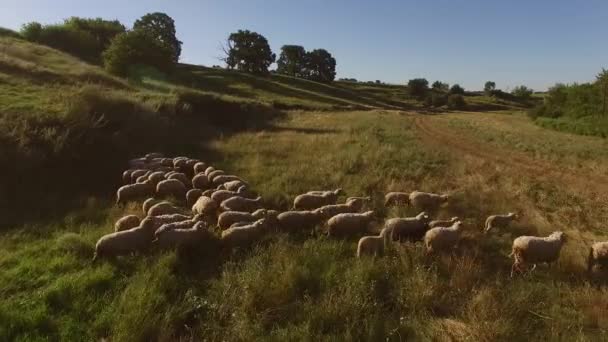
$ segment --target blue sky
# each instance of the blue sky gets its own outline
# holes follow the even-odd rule
[[[498,88],[507,89],[522,83],[540,91],[557,82],[579,82],[592,80],[602,67],[608,67],[608,1],[604,0],[517,0],[505,1],[483,0],[371,1],[313,0],[309,1],[269,0],[264,1],[124,0],[87,1],[83,0],[0,0],[0,26],[16,29],[26,22],[56,23],[69,16],[98,17],[121,20],[128,28],[140,16],[148,12],[163,11],[175,19],[179,39],[183,41],[182,62],[207,65],[219,64],[217,57],[221,55],[220,44],[232,32],[239,29],[249,29],[264,34],[277,54],[283,44],[300,44],[307,49],[324,48],[331,52],[337,60],[337,77],[352,77],[362,80],[380,80],[392,83],[405,83],[409,78],[424,77],[431,82],[438,79],[452,84],[459,83],[467,89],[480,89],[487,80],[495,80]]]

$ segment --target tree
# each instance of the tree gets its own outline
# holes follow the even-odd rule
[[[436,80],[432,85],[432,89],[442,91],[448,91],[449,87],[449,85],[440,81]]]
[[[227,42],[227,49],[225,49],[226,56],[224,60],[229,68],[236,68],[242,71],[258,74],[267,74],[269,66],[275,61],[276,55],[271,50],[266,38],[258,33],[247,30],[240,30],[235,33],[231,33]]]
[[[524,85],[520,85],[522,86],[517,86],[513,89],[511,93],[515,96],[521,99],[525,100],[529,99],[533,92],[533,90],[528,88]]]
[[[111,73],[121,76],[127,76],[131,67],[138,65],[146,65],[151,66],[161,71],[168,71],[174,64],[174,51],[162,43],[147,31],[141,30],[134,30],[117,35],[111,42],[109,48],[103,53],[104,67]]]
[[[178,61],[181,54],[181,48],[182,42],[177,39],[176,34],[175,24],[173,19],[165,13],[156,12],[154,13],[150,13],[143,16],[134,23],[133,30],[145,30],[154,38],[158,40],[164,47],[170,49],[172,53],[172,58],[174,62]]]
[[[87,32],[93,36],[98,44],[99,50],[99,56],[109,45],[111,40],[117,35],[126,31],[125,27],[117,20],[110,21],[99,18],[94,19],[90,18],[71,17],[71,18],[65,20],[64,25],[73,29]]]
[[[602,68],[602,70],[596,77],[597,83],[600,89],[600,93],[602,98],[602,115],[605,116],[606,114],[607,103],[608,89],[608,70]]]
[[[306,54],[306,68],[305,72],[308,79],[314,80],[320,82],[331,82],[335,79],[336,71],[335,72],[336,65],[336,61],[329,52],[324,49],[316,49]]]
[[[484,92],[489,95],[490,94],[495,90],[496,86],[495,82],[491,81],[487,81],[484,86]]]
[[[412,79],[408,81],[408,88],[409,94],[413,96],[420,97],[424,96],[428,90],[428,86],[429,82],[424,78],[415,78],[417,79]]]
[[[277,62],[277,72],[279,73],[288,75],[296,77],[303,77],[306,66],[306,58],[307,60],[306,52],[302,46],[294,45],[284,45],[281,49],[281,53],[279,58]]]
[[[449,93],[452,94],[464,95],[465,91],[459,84],[454,84],[450,89]]]

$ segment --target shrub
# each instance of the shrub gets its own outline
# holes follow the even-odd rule
[[[464,95],[465,91],[459,84],[454,84],[450,89],[449,93],[451,94]]]
[[[48,46],[65,52],[89,61],[98,61],[102,47],[95,37],[90,33],[72,26],[60,24],[58,25],[47,25],[43,26],[39,23],[34,22],[24,25],[21,31],[22,36],[28,40],[34,42]]]
[[[447,102],[448,108],[453,109],[463,109],[466,107],[466,103],[464,98],[462,95],[458,94],[451,94],[453,95],[449,95]]]
[[[110,73],[121,76],[126,76],[132,67],[140,64],[150,66],[164,72],[168,71],[174,66],[173,51],[166,47],[153,37],[146,31],[135,30],[117,35],[111,42],[108,48],[103,54],[104,66]]]
[[[2,27],[0,27],[0,37],[6,37],[19,38],[23,38],[19,33],[10,29]]]
[[[425,100],[425,105],[429,106],[438,107],[444,106],[447,102],[447,96],[443,94],[437,93],[428,94]]]
[[[408,89],[409,93],[411,96],[420,97],[424,96],[427,92],[429,87],[428,88],[429,83],[426,79],[422,78],[418,78],[416,79],[412,79],[408,81]]]
[[[533,90],[526,87],[527,86],[522,85],[514,88],[511,93],[515,96],[521,99],[525,100],[529,99],[533,92]]]

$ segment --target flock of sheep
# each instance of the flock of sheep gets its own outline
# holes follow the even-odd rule
[[[374,211],[362,211],[370,201],[370,197],[348,197],[343,204],[336,204],[343,191],[339,189],[328,191],[310,191],[295,198],[293,209],[283,212],[263,208],[262,198],[254,194],[246,181],[235,175],[230,175],[198,160],[185,157],[167,158],[157,153],[152,153],[129,161],[129,169],[123,173],[124,185],[117,190],[117,204],[143,200],[143,219],[136,215],[128,215],[121,218],[115,223],[115,232],[102,237],[97,241],[94,259],[127,254],[147,249],[152,246],[163,248],[195,247],[206,241],[216,240],[225,248],[244,247],[253,244],[266,234],[275,231],[293,233],[311,230],[317,226],[323,224],[329,237],[349,237],[365,235],[369,230],[371,222],[375,220]],[[459,242],[463,223],[456,217],[446,220],[432,220],[426,212],[435,212],[440,206],[449,201],[450,196],[416,191],[410,193],[392,192],[385,195],[385,206],[410,205],[422,212],[414,217],[387,218],[379,235],[360,237],[357,249],[357,257],[382,254],[391,241],[422,241],[428,253],[452,250]],[[565,241],[565,234],[558,231],[546,237],[520,236],[514,240],[511,255],[514,259],[511,274],[524,272],[529,264],[547,263],[555,262]],[[591,246],[588,259],[588,270],[592,270],[595,265],[608,266],[608,242],[599,242]],[[498,228],[504,228],[517,218],[516,214],[510,213],[505,215],[493,215],[487,218],[484,228],[485,232]]]

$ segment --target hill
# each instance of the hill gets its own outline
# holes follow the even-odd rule
[[[516,339],[599,340],[608,332],[606,280],[585,275],[589,242],[607,238],[603,227],[608,217],[606,192],[608,159],[605,140],[544,130],[527,119],[515,103],[500,104],[482,96],[466,96],[472,108],[508,108],[500,112],[442,112],[441,108],[430,115],[421,103],[407,96],[406,87],[343,82],[326,85],[282,76],[256,77],[230,71],[181,64],[174,75],[158,75],[144,69],[130,81],[109,76],[99,68],[56,51],[10,38],[0,38],[0,122],[1,166],[5,173],[2,192],[16,195],[7,199],[0,236],[0,340],[96,340],[105,338],[117,341],[182,340],[308,340],[511,340]],[[342,187],[349,196],[371,196],[377,219],[374,229],[380,228],[384,218],[416,214],[412,207],[384,208],[384,192],[422,190],[451,193],[452,201],[435,215],[442,218],[460,216],[465,224],[462,242],[453,254],[427,256],[421,244],[394,244],[385,257],[355,259],[357,238],[340,240],[326,238],[320,226],[313,232],[270,234],[253,248],[223,253],[211,247],[193,252],[157,251],[91,264],[96,239],[112,230],[115,220],[128,213],[141,214],[140,202],[123,207],[114,206],[114,194],[128,158],[151,151],[196,157],[247,179],[269,207],[286,210],[295,195],[309,190]],[[511,239],[523,234],[545,235],[554,230],[563,230],[569,237],[556,266],[539,268],[527,275],[509,279]],[[482,235],[481,228],[487,215],[517,210],[523,217],[506,231]]]

